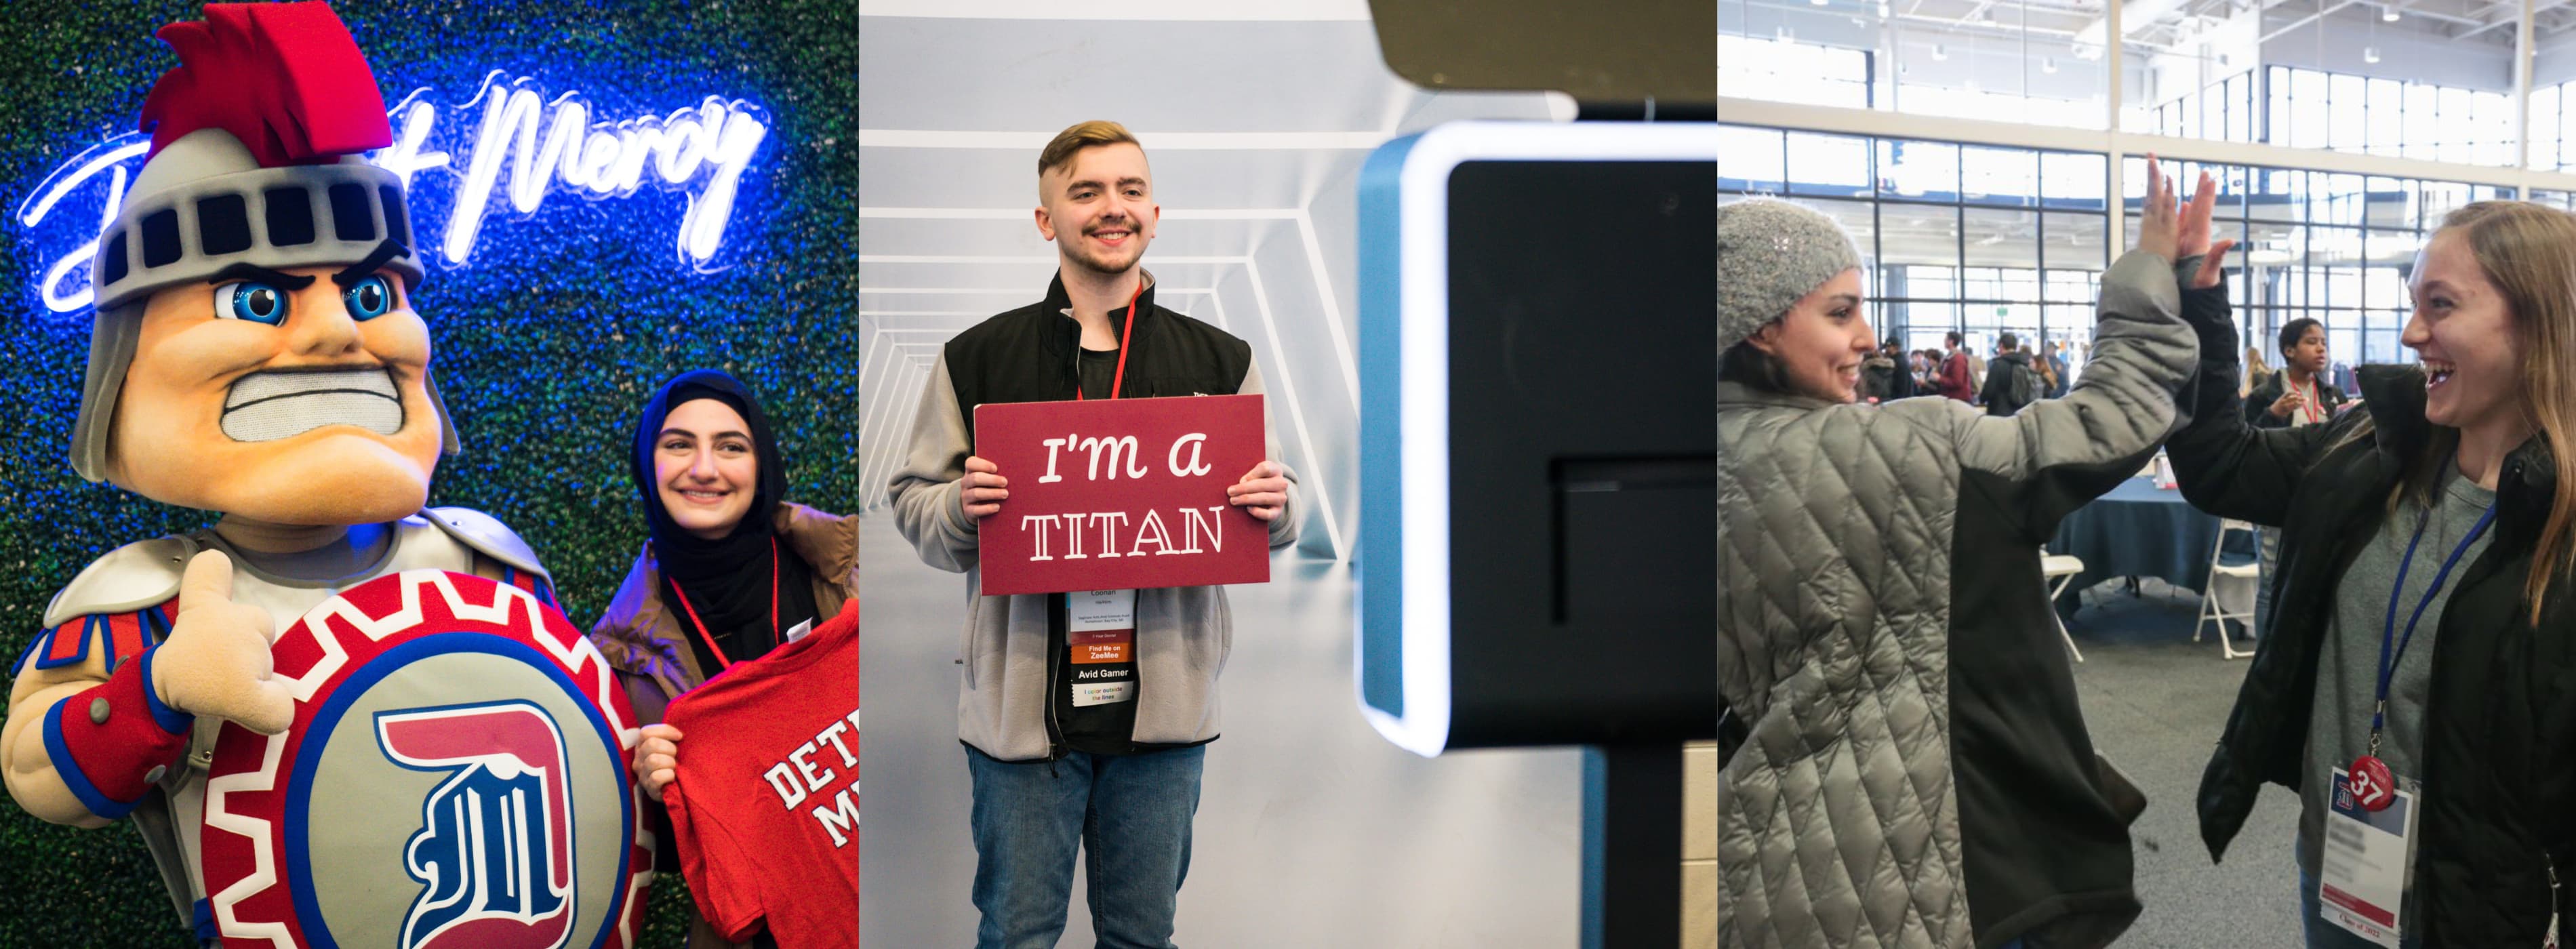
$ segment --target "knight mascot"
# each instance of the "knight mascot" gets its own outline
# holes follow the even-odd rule
[[[364,157],[392,143],[383,98],[354,38],[325,3],[209,4],[205,19],[159,30],[180,61],[153,85],[140,117],[151,151],[97,245],[93,337],[70,452],[75,471],[159,502],[219,514],[209,528],[125,544],[91,563],[52,599],[35,640],[16,661],[0,752],[9,796],[51,823],[94,828],[129,819],[145,839],[181,918],[204,946],[394,945],[407,948],[629,946],[649,869],[623,753],[636,739],[626,701],[604,664],[556,610],[545,567],[510,528],[475,510],[425,506],[436,462],[458,449],[457,431],[432,382],[430,333],[412,301],[426,276],[406,211],[403,182]]]

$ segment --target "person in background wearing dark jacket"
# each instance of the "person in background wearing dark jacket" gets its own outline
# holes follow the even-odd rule
[[[2576,610],[2570,610],[2569,568],[2576,560],[2576,471],[2567,470],[2576,435],[2576,216],[2524,202],[2476,202],[2450,213],[2417,258],[2409,284],[2416,309],[2401,338],[2422,365],[2361,367],[2362,408],[2320,425],[2271,429],[2251,427],[2235,404],[2235,366],[2203,363],[2194,418],[2168,448],[2186,499],[2209,513],[2283,528],[2277,603],[2198,792],[2201,833],[2216,860],[2244,823],[2266,782],[2300,794],[2299,897],[2308,946],[2371,946],[2320,913],[2320,865],[2340,875],[2355,860],[2327,858],[2363,833],[2336,809],[2388,799],[2386,780],[2408,797],[2413,829],[2396,924],[2407,947],[2537,946],[2570,904],[2561,882],[2576,853]],[[2190,293],[2185,305],[2206,359],[2234,358],[2235,331],[2222,288]],[[2369,784],[2336,786],[2336,774],[2370,773]]]
[[[1999,336],[1997,357],[1989,363],[1986,380],[1980,396],[1988,415],[2009,416],[2043,396],[2045,389],[2032,365],[2030,354],[2020,350],[2016,334],[2007,332]]]
[[[2046,348],[2045,362],[2049,369],[2050,387],[2046,397],[2051,398],[2063,398],[2071,386],[2070,368],[2063,341],[2049,341]]]
[[[2152,159],[2138,246],[2103,275],[2097,330],[2102,356],[2069,395],[2000,419],[1949,399],[1854,405],[1857,368],[1873,342],[1860,309],[1858,255],[1830,218],[1782,201],[1743,201],[1718,208],[1719,368],[1719,696],[1745,730],[1718,774],[1719,945],[1744,949],[1877,946],[2094,949],[2114,941],[2140,913],[2128,827],[2146,803],[2135,787],[2094,753],[2040,573],[2040,549],[2066,514],[2126,480],[2180,421],[2175,397],[2199,362],[2193,331],[2179,318],[2178,275],[2216,272],[2201,262],[2215,190],[2208,179],[2179,221],[2171,187]]]
[[[1881,402],[1910,398],[1915,395],[1915,379],[1898,339],[1891,337],[1863,365],[1862,396],[1866,401]]]
[[[2345,398],[2341,390],[2327,383],[2328,354],[2325,330],[2319,321],[2312,318],[2300,318],[2283,325],[2278,340],[2285,367],[2254,387],[2244,403],[2243,413],[2248,424],[2262,428],[2298,427],[2330,421]]]

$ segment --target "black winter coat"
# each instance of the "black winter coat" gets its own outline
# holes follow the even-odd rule
[[[2248,424],[2258,428],[2290,428],[2290,420],[2275,416],[2270,411],[2270,407],[2281,398],[2286,390],[2288,375],[2286,370],[2274,371],[2244,399],[2242,412]],[[2320,375],[2315,381],[2318,398],[2322,401],[2327,420],[2333,420],[2335,410],[2348,399],[2342,391]]]
[[[2554,912],[2567,913],[2569,890],[2554,890],[2552,880],[2576,863],[2576,619],[2561,581],[2534,627],[2523,591],[2539,535],[2552,506],[2557,469],[2544,441],[2535,438],[2507,457],[2497,487],[2499,508],[2489,548],[2466,568],[2438,620],[2429,693],[2414,879],[2420,914],[2409,923],[2426,947],[2538,946]],[[2386,597],[2386,590],[2341,590],[2340,579],[2388,517],[2386,498],[2437,431],[2424,417],[2424,378],[2416,366],[2367,366],[2358,370],[2365,405],[2331,423],[2288,430],[2247,426],[2237,393],[2236,336],[2222,289],[2186,291],[2185,315],[2200,334],[2204,362],[2187,400],[2197,400],[2190,423],[2167,446],[2187,501],[2209,513],[2283,528],[2270,619],[2198,791],[2201,831],[2215,861],[2242,826],[2266,781],[2297,791],[2301,783],[2322,642],[2339,596]],[[2373,431],[2349,441],[2366,415]]]

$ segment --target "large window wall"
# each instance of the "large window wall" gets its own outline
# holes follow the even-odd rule
[[[2447,212],[2473,201],[2513,197],[2493,186],[2293,169],[2176,162],[2170,168],[2186,184],[2205,170],[2220,183],[2222,197],[2214,217],[2213,237],[2237,239],[2239,249],[2231,254],[2231,296],[2245,343],[2259,347],[2266,362],[2278,366],[2275,338],[2280,327],[2299,318],[2315,318],[2325,325],[2333,359],[2348,363],[2411,361],[2397,340],[2413,306],[2407,282],[2416,253]],[[2143,198],[2144,160],[2130,157],[2122,179],[2132,184],[2123,204],[2134,211]],[[2128,221],[2128,240],[2133,241],[2138,220]]]
[[[2273,66],[2237,74],[2161,104],[2153,110],[2150,132],[2172,136],[2270,144],[2485,166],[2511,165],[2515,158],[2514,114],[2511,93],[2288,66]],[[2550,116],[2535,93],[2535,145],[2540,144],[2538,120]],[[2555,109],[2555,90],[2551,88],[2547,107]]]
[[[2001,332],[2078,344],[2089,339],[2098,277],[2109,261],[2106,157],[2099,154],[1985,147],[1947,143],[1730,126],[1722,127],[1721,192],[1781,196],[1828,213],[1853,234],[1865,258],[1865,282],[1881,337],[1901,336],[1909,350],[1939,348],[1949,331],[1963,331],[1973,346],[1988,350]]]
[[[2576,168],[2576,148],[2569,147],[2570,80],[2576,80],[2576,9],[2546,0],[2418,0],[2269,3],[2155,0],[2109,4],[2080,0],[1719,0],[1719,96],[2222,141],[2259,143],[2474,165],[2558,170]],[[2518,91],[2529,89],[2527,118]]]
[[[1725,195],[1773,195],[1818,208],[1842,223],[1861,246],[1873,324],[1881,337],[1900,336],[1909,350],[1938,348],[1947,332],[1960,331],[1981,351],[2007,330],[2027,339],[2063,342],[2080,353],[2090,341],[2101,271],[2134,241],[2145,179],[2143,159],[2129,158],[2121,176],[2124,235],[2115,247],[2109,240],[2108,157],[2098,153],[2010,148],[1724,125],[1719,184]],[[2305,316],[2324,322],[2335,360],[2348,363],[2401,361],[2411,358],[2397,343],[2411,304],[2405,280],[2416,251],[2445,213],[2468,202],[2510,196],[2495,186],[2269,167],[2180,162],[2167,165],[2186,184],[2205,169],[2222,184],[2213,236],[2236,239],[2239,249],[2231,257],[2231,291],[2243,339],[2277,365],[2272,339],[2283,324]],[[2567,193],[2534,194],[2566,207]]]
[[[2336,362],[2410,361],[2399,340],[2412,308],[2406,279],[2423,242],[2448,211],[2476,200],[2520,197],[2576,212],[2576,7],[2542,0],[2433,0],[2258,4],[2189,0],[1907,0],[1719,0],[1720,173],[1725,194],[1774,194],[1823,208],[1850,227],[1868,256],[1874,322],[1919,350],[1958,330],[1983,349],[2001,332],[2080,344],[2088,340],[2099,273],[2135,233],[2147,153],[2161,153],[2180,181],[2207,167],[2224,189],[2217,229],[2243,248],[2231,259],[2232,296],[2244,339],[2274,364],[2277,328],[2301,317],[2324,322]]]

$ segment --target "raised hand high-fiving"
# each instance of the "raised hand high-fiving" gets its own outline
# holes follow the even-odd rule
[[[2212,217],[2217,189],[2213,177],[2204,170],[2199,176],[2194,194],[2181,213],[2177,238],[2177,261],[2197,256],[2202,258],[2189,284],[2190,288],[2205,288],[2215,286],[2223,276],[2223,259],[2236,242],[2233,238],[2212,241]]]
[[[2147,182],[2146,193],[2141,208],[2139,233],[2135,249],[2152,253],[2171,263],[2179,258],[2180,230],[2174,188],[2164,176],[2158,159],[2151,153],[2146,160]]]
[[[151,686],[162,704],[179,711],[233,721],[264,735],[282,733],[294,720],[294,701],[285,683],[275,678],[270,645],[275,629],[267,610],[231,601],[233,566],[225,553],[210,550],[198,553],[187,565],[181,582],[177,614],[167,640],[154,648]]]

